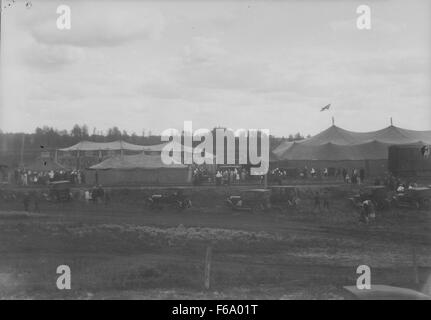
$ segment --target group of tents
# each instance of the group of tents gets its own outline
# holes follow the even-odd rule
[[[352,132],[333,125],[331,127],[310,138],[298,141],[283,141],[271,152],[270,159],[273,167],[347,167],[364,168],[368,174],[377,174],[387,170],[388,156],[388,148],[393,145],[412,145],[416,146],[431,145],[431,131],[417,131],[400,128],[392,125],[380,130],[369,132]],[[139,180],[147,180],[151,182],[169,182],[190,181],[191,175],[189,166],[179,163],[168,165],[163,163],[160,154],[166,143],[150,146],[135,145],[124,141],[104,142],[97,142],[83,141],[67,148],[57,150],[66,153],[74,152],[79,156],[89,152],[112,153],[109,157],[104,156],[105,160],[86,169],[97,180],[108,183],[121,179],[130,181]],[[41,158],[26,166],[28,170],[34,171],[67,170],[64,166],[52,159],[46,158]],[[192,153],[193,149],[182,146],[182,153]]]

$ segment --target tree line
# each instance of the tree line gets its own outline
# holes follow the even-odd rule
[[[132,144],[145,145],[152,145],[161,143],[161,139],[160,135],[153,135],[150,130],[144,130],[139,135],[134,132],[129,134],[126,130],[121,130],[115,126],[105,131],[98,130],[95,128],[90,132],[88,126],[75,124],[71,130],[59,130],[55,128],[47,126],[37,127],[33,133],[7,133],[0,131],[0,164],[17,165],[23,160],[24,162],[33,160],[37,157],[44,151],[50,151],[71,146],[83,140],[98,142],[109,142],[119,140],[123,140]],[[280,137],[270,136],[270,146],[271,150],[277,146],[282,140],[293,141],[305,139],[300,133],[296,133],[287,137]]]

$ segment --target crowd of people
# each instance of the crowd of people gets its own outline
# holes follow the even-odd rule
[[[270,177],[274,180],[281,180],[287,178],[314,179],[318,179],[332,177],[337,180],[342,179],[345,183],[360,184],[365,181],[365,170],[362,168],[359,169],[355,168],[350,169],[342,168],[316,168],[312,167],[311,169],[306,166],[301,169],[295,168],[289,171],[286,169],[280,168],[276,168],[270,171]]]
[[[198,166],[193,169],[193,185],[199,185],[203,183],[203,182],[214,183],[218,186],[227,185],[238,184],[247,180],[250,175],[247,169],[239,167],[225,168],[218,168],[215,173],[211,173],[206,167],[202,166]]]
[[[269,171],[268,176],[269,183],[282,183],[284,179],[319,179],[332,178],[336,180],[340,180],[350,184],[362,184],[365,180],[365,170],[362,168],[359,169],[355,168],[348,169],[344,168],[309,168],[306,166],[303,168],[291,168],[287,169],[278,167]],[[194,185],[199,185],[203,183],[214,183],[217,185],[226,185],[239,184],[250,180],[250,173],[245,167],[218,168],[215,173],[211,173],[205,166],[197,166],[192,169],[193,176],[192,180]],[[261,176],[260,181],[263,181],[263,176]],[[254,181],[259,181],[258,179]]]
[[[365,171],[363,168],[359,169],[359,170],[355,168],[351,169],[350,175],[349,172],[344,168],[341,169],[341,174],[343,178],[344,182],[349,183],[356,184],[360,184],[364,182],[365,180]]]
[[[310,179],[315,179],[331,177],[337,180],[342,179],[345,183],[361,185],[365,180],[365,170],[362,168],[358,169],[354,168],[350,169],[342,168],[312,168],[310,169],[305,166],[303,169],[296,169],[293,173],[283,168],[275,168],[269,171],[269,182],[277,181],[281,183],[283,179],[291,178]],[[35,171],[23,169],[14,169],[12,178],[14,183],[21,186],[38,185],[45,185],[55,181],[69,181],[74,185],[82,185],[86,184],[85,175],[82,171],[77,169],[71,170],[63,170]],[[219,186],[239,184],[250,180],[250,173],[246,168],[242,167],[220,168],[214,173],[204,166],[195,166],[192,171],[192,180],[194,185],[199,185],[203,183],[214,183]],[[385,185],[390,190],[399,192],[417,186],[414,182],[402,181],[398,178],[390,174],[374,178],[374,185]],[[260,180],[264,181],[262,176]]]
[[[216,174],[215,175],[215,179],[216,185],[225,185],[238,184],[242,182],[246,181],[249,175],[246,169],[244,168],[227,168],[225,169],[217,170]]]
[[[85,184],[85,176],[82,171],[78,170],[60,170],[56,171],[52,170],[48,171],[35,171],[23,169],[16,169],[14,172],[14,184],[23,186],[36,185],[46,185],[50,182],[67,180],[76,185]]]

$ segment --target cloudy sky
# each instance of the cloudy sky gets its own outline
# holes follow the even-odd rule
[[[23,0],[16,0],[15,4],[2,12],[0,130],[32,132],[36,126],[48,125],[61,129],[71,129],[76,122],[102,131],[114,126],[141,134],[143,129],[158,133],[167,128],[182,128],[184,120],[191,120],[195,129],[200,127],[211,128],[218,125],[234,128],[268,128],[272,134],[285,135],[292,133],[314,134],[330,125],[333,115],[338,126],[357,131],[376,130],[388,125],[392,116],[396,125],[417,130],[431,129],[431,2],[427,0],[405,1],[390,0],[372,1],[251,1],[241,0],[219,1],[79,1],[33,0],[31,9],[26,9]],[[370,4],[372,30],[358,30],[356,26],[356,8],[362,4]],[[61,4],[68,4],[72,12],[72,30],[58,30],[56,7]],[[320,108],[329,103],[333,104],[329,112],[319,112]]]

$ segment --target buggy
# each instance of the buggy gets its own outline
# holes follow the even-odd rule
[[[58,202],[66,202],[71,200],[71,182],[69,181],[63,180],[61,181],[56,181],[49,183],[48,190],[47,200],[49,201]]]
[[[192,201],[184,195],[184,189],[180,188],[172,188],[159,193],[152,194],[151,196],[146,199],[146,204],[149,209],[156,209],[160,210],[165,207],[169,207],[174,208],[178,210],[183,210],[192,207]]]
[[[427,187],[417,187],[408,189],[401,193],[399,193],[394,196],[394,200],[395,204],[399,207],[409,207],[417,209],[429,209],[431,206],[431,188]]]
[[[382,210],[390,208],[392,201],[389,190],[384,186],[368,186],[361,189],[358,194],[357,194],[352,197],[348,200],[357,208],[361,207],[363,201],[369,200],[373,202],[373,204],[377,209]]]
[[[267,189],[251,189],[249,190],[245,190],[240,193],[240,195],[235,195],[229,196],[226,200],[226,205],[236,211],[252,211],[254,212],[266,210],[271,208],[271,190]]]

